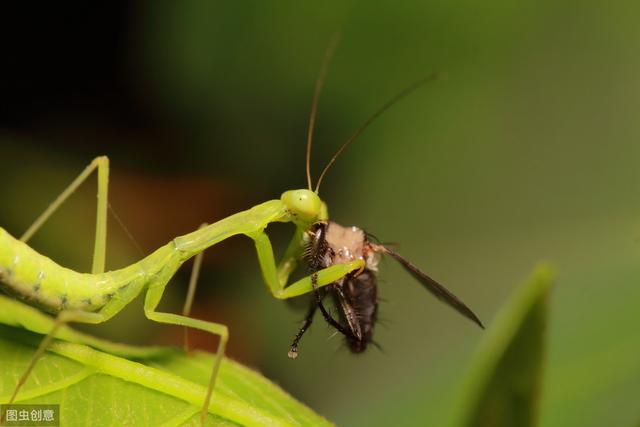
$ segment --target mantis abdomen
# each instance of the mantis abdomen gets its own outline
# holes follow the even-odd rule
[[[12,236],[0,227],[0,289],[46,311],[54,314],[64,310],[78,310],[88,312],[97,312],[108,302],[114,298],[131,298],[138,294],[165,263],[158,263],[159,258],[165,260],[171,256],[180,257],[173,242],[162,247],[141,261],[122,269],[99,274],[81,273],[61,266]]]

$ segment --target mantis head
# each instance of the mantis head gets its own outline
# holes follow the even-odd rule
[[[306,189],[301,189],[297,190],[290,190],[283,193],[281,197],[282,202],[287,206],[293,217],[292,221],[306,229],[313,223],[322,219],[326,219],[327,215],[326,205],[314,191]]]

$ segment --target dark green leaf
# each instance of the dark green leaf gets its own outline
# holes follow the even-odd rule
[[[15,403],[37,403],[60,404],[62,425],[110,426],[114,425],[155,426],[199,425],[201,404],[213,361],[213,355],[198,352],[190,356],[177,349],[170,349],[138,362],[111,355],[84,345],[56,341],[37,364]],[[328,421],[313,412],[256,372],[226,358],[221,366],[206,426],[263,425],[282,426],[332,425]],[[42,336],[23,329],[0,325],[0,358],[2,365],[0,376],[0,402],[6,403]]]
[[[464,417],[459,425],[472,427],[527,427],[536,425],[538,418],[538,411],[544,358],[548,291],[552,282],[552,274],[548,266],[540,266],[526,283],[518,288],[490,326],[474,360],[466,390],[463,409]]]

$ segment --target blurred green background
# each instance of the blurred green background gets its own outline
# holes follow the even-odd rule
[[[640,35],[637,3],[620,1],[500,2],[223,2],[166,0],[64,6],[59,4],[7,11],[0,85],[1,226],[18,236],[92,158],[105,153],[112,159],[110,202],[145,254],[179,234],[304,185],[304,147],[309,107],[323,52],[334,30],[344,32],[320,101],[313,165],[315,176],[338,146],[380,105],[409,83],[436,70],[448,75],[402,101],[367,130],[336,164],[320,191],[335,221],[362,226],[384,241],[400,242],[399,251],[455,292],[488,324],[509,293],[541,259],[549,260],[559,273],[552,297],[547,363],[541,406],[541,426],[632,426],[640,420],[640,318],[640,228],[639,179]],[[381,264],[381,320],[375,335],[382,347],[354,357],[318,316],[295,361],[287,359],[288,346],[305,314],[306,300],[284,303],[270,297],[261,281],[251,242],[238,238],[208,251],[193,314],[231,326],[230,356],[258,369],[327,418],[342,426],[447,425],[456,413],[459,387],[482,332],[426,292],[390,260]],[[92,179],[32,241],[34,247],[64,265],[85,271],[90,268],[96,187]],[[122,341],[137,343],[180,343],[182,331],[150,323],[137,303],[108,324],[84,329]],[[116,268],[140,259],[140,253],[111,218],[107,266]],[[180,311],[189,272],[186,267],[168,290],[163,309]],[[282,249],[292,229],[283,225],[270,227],[277,249]],[[196,346],[215,348],[209,336],[191,335]]]

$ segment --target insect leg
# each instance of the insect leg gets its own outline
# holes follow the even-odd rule
[[[308,313],[302,326],[296,335],[290,347],[290,350],[288,356],[293,359],[297,358],[298,354],[298,344],[305,332],[307,331],[311,324],[317,308],[319,307],[326,321],[337,330],[346,336],[350,336],[350,332],[343,326],[333,318],[324,306],[322,300],[323,296],[320,291],[317,285],[317,274],[314,273],[311,277],[311,282],[313,287],[314,297],[311,302],[311,305]]]
[[[58,331],[68,323],[73,322],[93,324],[98,324],[106,321],[122,310],[127,305],[138,295],[145,284],[144,280],[136,281],[132,282],[124,293],[121,293],[119,298],[114,298],[109,302],[98,312],[88,312],[76,310],[61,311],[54,321],[51,329],[41,342],[30,362],[27,368],[20,378],[12,396],[10,403],[15,398],[20,388],[24,383],[33,369],[39,359],[47,348]],[[93,342],[86,342],[89,344],[100,344],[102,340],[97,340]],[[176,270],[174,268],[173,271],[167,270],[170,275]],[[83,342],[86,340],[80,339],[79,342]]]
[[[365,264],[364,260],[356,260],[351,262],[342,264],[336,264],[318,271],[313,275],[317,275],[316,285],[320,288],[326,286],[337,281],[352,272],[363,268]],[[313,286],[312,275],[303,278],[295,282],[283,290],[277,298],[286,299],[305,294],[313,291]]]
[[[275,262],[272,246],[268,236],[264,231],[248,235],[253,239],[255,244],[263,278],[273,296],[279,299],[286,299],[308,293],[313,291],[311,276],[303,278],[285,288],[288,274],[279,274]],[[320,287],[328,285],[338,280],[353,271],[364,268],[364,260],[357,260],[347,263],[334,265],[317,272],[317,286]]]
[[[161,323],[176,325],[194,328],[205,331],[220,337],[213,366],[209,383],[203,405],[201,415],[201,423],[203,426],[207,416],[212,393],[214,389],[216,379],[225,350],[229,335],[227,326],[222,324],[195,319],[184,316],[171,313],[158,312],[156,309],[161,299],[167,284],[173,274],[172,270],[164,273],[161,272],[147,290],[144,305],[145,316],[149,319]]]
[[[47,208],[35,221],[20,238],[21,241],[26,242],[36,233],[49,218],[88,177],[97,167],[98,173],[98,185],[96,227],[94,251],[93,256],[92,273],[100,273],[104,271],[106,251],[106,245],[107,207],[109,164],[109,159],[105,156],[101,156],[94,159],[82,172]]]
[[[204,253],[204,251],[197,254],[194,259],[189,284],[188,291],[183,308],[182,315],[186,317],[189,317],[196,289]],[[188,333],[188,328],[184,327],[184,334],[183,345],[185,352],[189,352]],[[207,226],[207,223],[204,223],[198,228],[201,229]]]
[[[326,309],[322,301],[323,296],[322,296],[318,287],[317,280],[317,273],[313,273],[311,276],[311,282],[316,302],[326,322],[332,326],[337,330],[346,336],[350,335],[349,331],[331,316],[331,315]]]
[[[305,318],[305,320],[302,326],[296,335],[290,347],[290,351],[288,353],[288,357],[293,359],[297,358],[298,354],[298,346],[299,342],[304,334],[308,329],[312,323],[316,310],[318,306],[315,300],[312,300],[310,306],[309,310]]]
[[[65,324],[71,322],[77,322],[97,324],[106,320],[101,314],[78,311],[63,311],[58,314],[50,331],[40,343],[37,350],[32,357],[27,367],[19,379],[8,404],[12,404],[14,401],[20,389],[27,379],[35,366],[37,362],[44,353],[55,336],[56,332]]]
[[[306,242],[304,239],[304,231],[300,228],[296,227],[296,230],[288,246],[277,267],[278,281],[281,283],[287,283],[290,275],[296,268],[300,259],[302,258]]]

